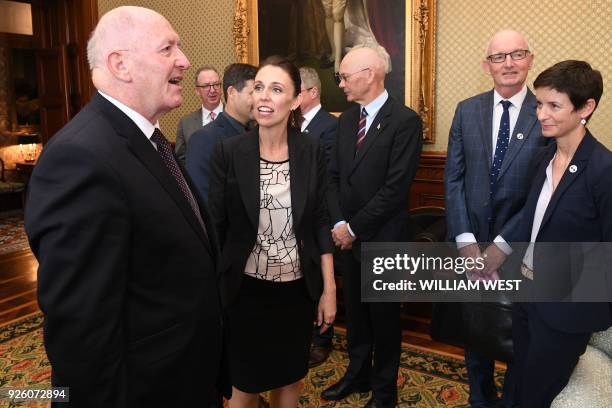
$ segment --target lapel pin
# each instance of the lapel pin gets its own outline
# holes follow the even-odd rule
[[[378,123],[377,128],[377,130],[380,130],[380,123]]]
[[[310,132],[308,131],[310,130],[306,129],[302,132],[307,134]]]
[[[569,167],[569,171],[572,173],[576,173],[576,172],[578,169],[576,165],[572,165]]]
[[[517,139],[520,140],[522,140],[524,136],[523,133],[518,133],[517,135]]]

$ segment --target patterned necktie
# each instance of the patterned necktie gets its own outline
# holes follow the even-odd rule
[[[171,148],[167,140],[160,130],[156,128],[151,138],[151,139],[157,146],[157,150],[166,166],[176,181],[181,191],[191,207],[203,230],[207,234],[206,228],[202,219],[198,205],[196,200],[188,186],[183,174],[180,169],[174,156]]]
[[[509,145],[510,131],[510,126],[509,107],[513,104],[509,101],[503,99],[500,103],[503,105],[503,112],[500,123],[497,140],[490,176],[490,196],[493,197],[496,191],[498,178],[505,154]]]
[[[368,114],[365,108],[362,108],[360,115],[358,130],[356,145],[356,153],[360,148],[363,144],[365,139],[366,133],[366,119]]]
[[[216,116],[215,112],[213,112],[211,111],[209,115],[210,119],[210,121],[214,121],[216,117]]]

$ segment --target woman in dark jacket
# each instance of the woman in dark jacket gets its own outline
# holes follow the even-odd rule
[[[325,202],[325,160],[317,140],[300,134],[301,115],[299,111],[301,82],[298,69],[291,63],[275,56],[263,62],[255,78],[253,96],[253,114],[259,126],[248,133],[225,140],[217,146],[211,160],[209,201],[222,249],[219,265],[222,300],[228,312],[230,372],[234,391],[229,407],[256,407],[258,393],[271,390],[270,398],[272,407],[297,407],[300,380],[307,374],[312,325],[315,320],[325,331],[335,318],[336,306],[332,253],[334,249]]]
[[[522,232],[523,240],[532,242],[524,257],[521,270],[526,287],[531,289],[534,301],[549,301],[534,303],[515,303],[513,325],[515,372],[521,407],[547,407],[566,385],[593,332],[607,329],[612,323],[611,304],[602,302],[610,298],[581,299],[583,303],[561,302],[570,296],[574,298],[578,282],[594,281],[599,273],[605,276],[607,265],[587,271],[584,266],[595,261],[597,256],[584,252],[584,248],[596,248],[595,242],[612,242],[612,153],[594,138],[586,126],[602,95],[603,85],[601,74],[584,61],[563,61],[542,72],[534,82],[537,104],[537,113],[544,137],[555,138],[556,143],[550,145],[534,158],[534,180],[523,211]],[[584,303],[593,299],[600,302]]]

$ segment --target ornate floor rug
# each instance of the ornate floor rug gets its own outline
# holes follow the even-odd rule
[[[418,347],[403,344],[398,382],[399,396],[399,407],[468,407],[468,390],[466,372],[463,360]],[[1,327],[0,328],[0,387],[50,387],[50,365],[46,357],[42,341],[42,315],[38,313]],[[346,332],[342,329],[337,327],[333,351],[326,363],[309,371],[304,381],[300,401],[300,407],[340,408],[363,407],[370,397],[369,393],[355,394],[340,402],[328,402],[320,398],[321,391],[341,378],[346,368]],[[6,401],[0,401],[0,407],[48,407],[47,403],[24,402],[11,405]],[[503,377],[503,370],[496,370],[496,381],[499,386]]]
[[[0,212],[0,255],[27,249],[29,246],[24,228],[23,215],[23,210],[13,210],[15,211]]]

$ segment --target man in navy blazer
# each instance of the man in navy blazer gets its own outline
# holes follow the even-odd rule
[[[302,102],[300,106],[304,120],[301,128],[302,132],[319,139],[321,144],[324,148],[326,161],[329,163],[332,148],[336,135],[338,123],[338,119],[334,116],[330,114],[321,107],[321,84],[320,79],[316,70],[310,67],[300,67],[300,75],[302,82]]]
[[[302,103],[300,105],[300,109],[304,118],[301,128],[302,133],[319,140],[320,145],[324,148],[326,163],[328,164],[331,153],[331,149],[335,140],[338,122],[337,118],[327,112],[322,108],[320,100],[321,92],[321,83],[317,71],[311,67],[301,67],[300,70]],[[315,326],[313,329],[313,337],[309,360],[309,367],[314,367],[323,363],[327,358],[331,352],[334,333],[333,325],[330,325],[326,332],[320,333],[320,327]]]
[[[52,367],[52,386],[70,388],[70,402],[52,403],[60,407],[108,408],[206,406],[219,372],[223,343],[220,299],[215,271],[218,252],[213,226],[188,177],[181,171],[168,142],[158,129],[160,116],[182,104],[181,83],[184,72],[190,65],[180,47],[179,37],[166,19],[152,10],[139,7],[121,7],[110,11],[101,18],[88,43],[88,56],[93,83],[98,91],[91,100],[46,146],[30,179],[25,224],[31,248],[38,261],[38,300],[45,317],[44,330],[45,348]]]
[[[445,194],[446,216],[449,239],[455,241],[462,256],[476,258],[486,254],[487,266],[483,273],[495,273],[506,255],[512,251],[506,241],[514,240],[520,220],[519,212],[525,202],[531,179],[528,168],[532,156],[546,141],[541,135],[541,129],[536,117],[536,101],[532,92],[526,87],[525,82],[534,57],[522,35],[514,31],[505,30],[497,33],[489,41],[485,58],[482,63],[484,69],[493,79],[494,89],[470,98],[459,103],[450,129],[445,174]],[[493,379],[494,360],[466,347],[465,354],[470,390],[469,403],[475,407],[493,407],[498,401]],[[509,364],[504,383],[503,406],[511,406],[513,395],[512,368]],[[509,128],[509,141],[505,147],[498,136],[502,128]],[[491,176],[494,158],[501,161],[496,176]],[[503,101],[510,101],[505,117]],[[485,249],[478,245],[494,242]]]
[[[251,65],[240,63],[236,63],[226,66],[223,77],[223,91],[226,102],[225,111],[219,114],[216,120],[210,123],[194,133],[188,141],[186,157],[186,169],[194,182],[202,199],[206,202],[208,201],[209,182],[209,168],[210,158],[216,144],[221,140],[243,133],[248,127],[249,122],[252,118],[252,100],[253,84],[257,68]]]
[[[397,379],[401,349],[400,304],[381,302],[366,303],[361,301],[361,242],[395,242],[404,240],[403,221],[407,210],[410,185],[416,173],[422,145],[422,125],[419,116],[401,102],[393,99],[384,88],[384,77],[390,70],[389,57],[383,47],[354,47],[341,62],[338,82],[350,102],[355,102],[339,119],[337,141],[334,146],[330,160],[329,209],[333,227],[332,235],[337,246],[341,248],[339,255],[342,270],[347,327],[349,362],[345,375],[339,382],[326,389],[321,395],[328,400],[340,400],[352,393],[372,389],[373,395],[366,408],[395,407],[397,403]]]

